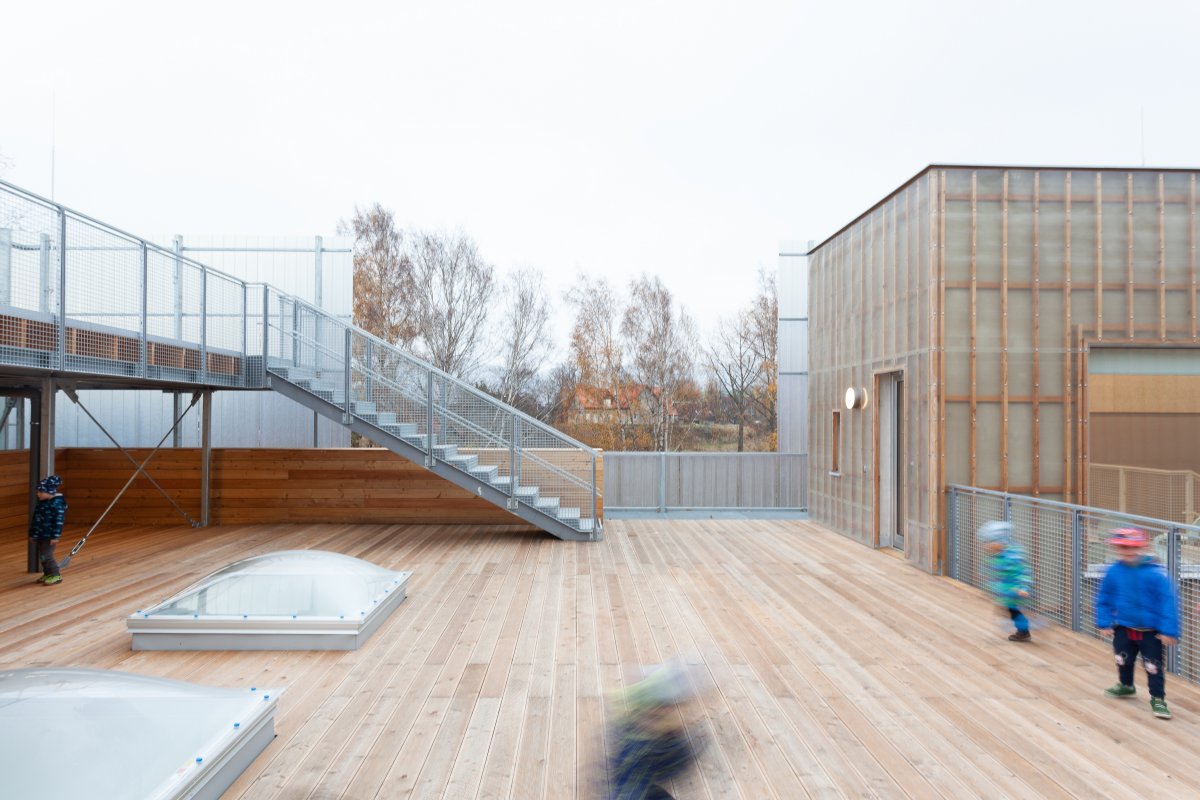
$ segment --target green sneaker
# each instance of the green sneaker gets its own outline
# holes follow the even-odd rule
[[[37,584],[43,584],[49,576],[48,574],[44,574],[34,581]]]
[[[43,582],[42,580],[43,585],[52,585],[56,584],[61,583],[62,579],[61,575],[55,575],[51,576],[47,576]]]
[[[1117,698],[1128,698],[1136,695],[1136,687],[1119,683],[1105,690],[1105,694],[1110,697]]]
[[[1152,697],[1150,700],[1151,711],[1155,717],[1163,719],[1171,719],[1172,715],[1168,708],[1164,698]]]

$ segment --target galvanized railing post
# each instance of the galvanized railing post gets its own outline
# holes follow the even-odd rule
[[[298,334],[299,322],[299,304],[293,302],[292,306],[291,325],[291,341],[292,345],[291,350],[291,359],[293,366],[300,367],[299,348],[299,338]]]
[[[517,482],[517,442],[519,434],[519,420],[516,414],[510,414],[511,428],[509,442],[509,497],[508,506],[510,510],[515,510],[517,506],[516,494]]]
[[[269,332],[270,312],[269,285],[263,284],[263,291],[262,340],[262,359],[263,385],[267,384],[268,378],[269,348],[270,336]]]
[[[659,513],[665,513],[666,509],[666,454],[663,450],[660,454],[659,463],[658,500],[659,498],[658,509]]]
[[[201,384],[206,383],[208,367],[207,358],[207,330],[208,326],[207,307],[207,268],[201,264],[200,271],[200,308],[199,312],[200,332],[200,366],[199,373]]]
[[[426,467],[432,467],[435,463],[434,406],[433,394],[434,376],[431,368],[427,371],[426,390],[426,410],[427,446]]]
[[[343,420],[344,424],[351,424],[352,418],[353,404],[351,394],[352,348],[352,328],[348,327],[345,329],[344,344],[344,415]]]
[[[1171,583],[1177,594],[1182,595],[1180,577],[1181,573],[1180,566],[1180,529],[1172,526],[1167,533],[1168,556],[1167,561],[1168,571]],[[1180,647],[1176,645],[1166,648],[1165,657],[1167,671],[1178,675],[1180,667]],[[1182,630],[1178,635],[1182,636]]]
[[[1086,567],[1084,563],[1084,544],[1082,511],[1074,508],[1071,512],[1072,517],[1071,532],[1071,589],[1070,610],[1072,631],[1082,631],[1082,589],[1083,577]]]
[[[1003,521],[1011,523],[1012,521],[1012,498],[1010,494],[1005,493],[1003,500]]]
[[[597,454],[593,452],[591,456],[591,477],[592,499],[592,524],[591,535],[593,539],[599,534],[598,506],[598,486],[597,482],[598,470],[597,462],[598,458]]]
[[[149,359],[148,350],[148,250],[147,243],[143,240],[141,244],[141,260],[140,279],[141,283],[140,310],[140,330],[139,363],[140,374],[145,379],[148,375],[148,363]]]
[[[249,383],[248,366],[248,355],[247,351],[248,345],[248,284],[243,281],[242,284],[241,303],[242,320],[241,331],[241,363],[242,367],[241,382],[244,387]]]
[[[947,548],[947,567],[948,575],[955,580],[959,580],[958,567],[959,529],[958,518],[958,490],[956,486],[951,486],[948,493]]]
[[[59,239],[58,243],[59,255],[58,306],[58,364],[59,368],[65,368],[66,344],[66,315],[67,311],[66,296],[67,261],[66,250],[66,210],[60,206],[58,210],[59,218]]]
[[[523,441],[522,430],[519,417],[517,417],[513,433],[515,458],[512,476],[512,489],[514,504],[514,508],[517,501],[517,489],[521,482],[522,474],[522,453]]]
[[[50,313],[50,298],[52,293],[50,259],[50,236],[44,233],[39,236],[39,297],[38,310],[43,313]]]

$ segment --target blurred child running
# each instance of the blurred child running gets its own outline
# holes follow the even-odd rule
[[[1030,622],[1025,612],[1029,605],[1032,589],[1032,581],[1023,549],[1014,541],[1011,523],[1003,521],[990,521],[981,526],[978,532],[978,538],[987,554],[987,586],[998,604],[1007,610],[1016,630],[1007,639],[1016,642],[1031,642]]]

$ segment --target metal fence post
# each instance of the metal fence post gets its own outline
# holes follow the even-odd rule
[[[149,359],[148,350],[148,248],[144,239],[141,243],[141,282],[140,315],[140,373],[143,378],[148,377],[148,363]]]
[[[517,452],[519,432],[519,419],[515,412],[511,415],[511,426],[509,451],[509,475],[510,479],[509,488],[509,499],[507,505],[510,510],[516,510],[517,506],[516,492],[517,486],[517,462],[518,456]]]
[[[243,289],[241,296],[241,310],[242,314],[241,337],[241,355],[242,373],[241,377],[242,385],[245,386],[249,384],[248,365],[248,355],[247,351],[248,345],[248,284],[243,281],[241,284]]]
[[[1071,531],[1071,587],[1070,614],[1072,631],[1082,631],[1082,585],[1085,568],[1084,561],[1083,520],[1082,511],[1077,508],[1071,511],[1072,518]]]
[[[1167,535],[1168,555],[1167,564],[1170,580],[1177,594],[1181,596],[1180,587],[1180,544],[1181,532],[1179,528],[1171,527]],[[1178,674],[1180,667],[1180,647],[1176,645],[1166,648],[1165,660],[1167,669],[1170,673]],[[1182,637],[1182,630],[1179,636]]]
[[[66,272],[67,268],[66,247],[66,216],[65,209],[58,207],[59,221],[59,270],[58,293],[58,364],[59,368],[65,368],[66,342]]]
[[[435,455],[434,412],[433,389],[434,377],[432,369],[427,369],[426,389],[427,393],[426,412],[427,438],[427,446],[426,467],[432,467],[435,463]],[[515,474],[510,477],[515,483]]]
[[[38,310],[43,313],[49,313],[49,306],[52,289],[51,285],[50,256],[50,236],[44,233],[39,236],[39,268],[40,288]]]
[[[269,330],[270,312],[270,306],[269,285],[263,284],[262,334],[262,382],[265,387],[268,381],[269,348],[270,336]]]
[[[8,228],[0,228],[0,305],[11,305],[12,274],[11,270],[12,260],[12,230]]]
[[[593,538],[597,536],[599,531],[599,526],[597,512],[598,504],[597,465],[598,456],[594,452],[591,457],[591,464],[592,472],[591,476],[592,486],[592,529],[591,534]]]
[[[201,279],[200,296],[200,380],[202,384],[207,382],[207,328],[208,324],[207,309],[207,268],[201,265],[200,272]]]
[[[323,309],[323,267],[322,263],[323,247],[323,240],[321,236],[315,236],[315,251],[314,274],[315,283],[314,290],[314,304],[318,309]]]
[[[182,328],[183,310],[183,287],[182,236],[177,234],[174,239],[174,338],[179,341],[183,338]]]
[[[352,350],[352,329],[348,326],[345,330],[344,341],[344,416],[343,420],[344,424],[350,424],[352,420],[352,414],[353,406],[351,394]]]
[[[659,464],[659,498],[658,509],[659,513],[665,513],[666,509],[666,453],[664,451],[660,453]]]
[[[955,580],[959,580],[958,567],[959,530],[958,517],[958,489],[954,486],[950,486],[947,502],[948,506],[947,523],[947,561],[948,575]]]
[[[1003,501],[1003,521],[1007,522],[1011,524],[1012,520],[1012,498],[1010,494],[1005,493]]]

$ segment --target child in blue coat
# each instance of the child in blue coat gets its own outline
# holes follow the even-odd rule
[[[987,586],[998,604],[1006,609],[1017,630],[1007,638],[1015,642],[1031,642],[1029,621],[1022,609],[1027,606],[1031,597],[1032,581],[1023,549],[1014,541],[1011,523],[1002,521],[986,522],[979,530],[978,537],[987,555]]]
[[[1096,626],[1101,636],[1112,637],[1119,682],[1105,691],[1109,697],[1128,698],[1136,695],[1133,679],[1134,666],[1140,653],[1146,673],[1152,713],[1163,720],[1172,718],[1165,701],[1163,647],[1177,644],[1179,633],[1179,617],[1176,596],[1170,578],[1155,557],[1147,553],[1148,537],[1144,531],[1130,528],[1114,530],[1110,543],[1117,550],[1118,560],[1107,569],[1096,598]]]
[[[62,581],[59,567],[54,554],[55,547],[62,533],[67,507],[66,499],[60,491],[62,481],[58,475],[50,475],[37,483],[35,490],[38,501],[34,510],[28,535],[34,542],[44,573],[36,582],[45,585],[55,585]]]

